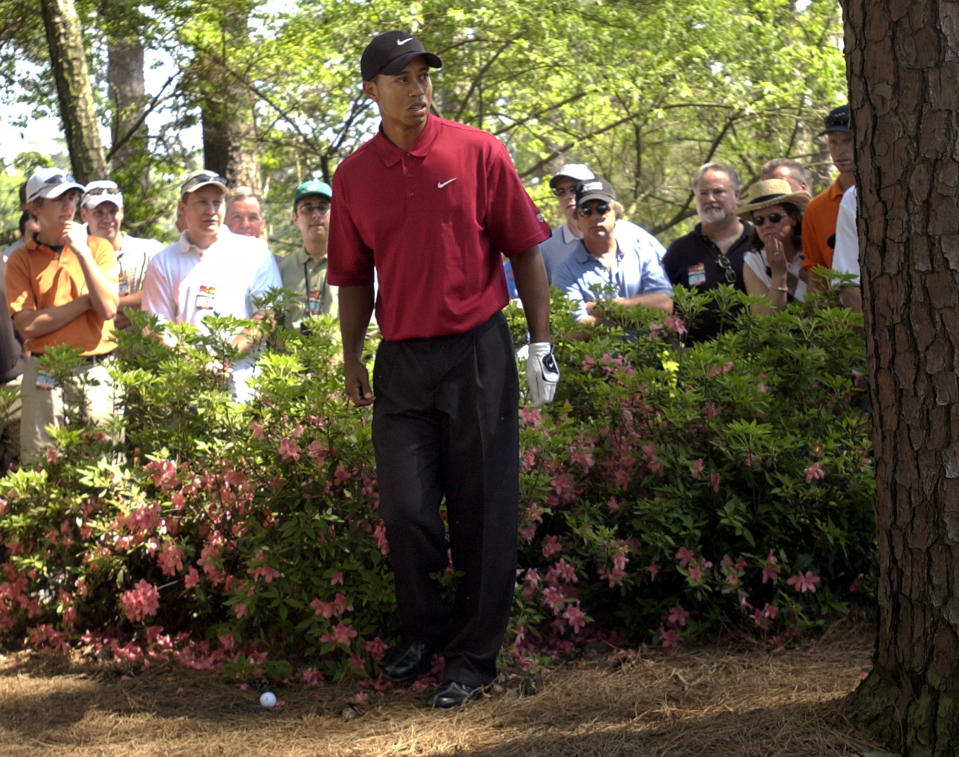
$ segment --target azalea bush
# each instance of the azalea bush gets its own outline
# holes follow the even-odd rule
[[[736,631],[777,646],[839,614],[870,607],[873,596],[875,555],[870,433],[863,380],[864,356],[860,314],[827,305],[794,305],[776,316],[750,316],[749,298],[725,287],[720,297],[731,328],[709,343],[685,347],[685,323],[703,311],[705,296],[679,289],[675,317],[640,309],[604,305],[605,325],[589,331],[560,316],[556,349],[563,373],[555,405],[540,410],[521,409],[522,484],[521,565],[515,619],[521,637],[554,638],[561,646],[592,625],[626,638],[671,646],[686,640]]]
[[[0,485],[0,637],[6,645],[79,646],[98,656],[147,664],[158,656],[239,676],[294,677],[312,683],[352,676],[378,687],[377,661],[398,632],[387,539],[378,511],[369,410],[352,407],[342,393],[336,323],[316,318],[307,331],[225,319],[204,335],[187,326],[162,326],[139,314],[135,329],[122,333],[114,373],[126,406],[122,433],[83,424],[78,407],[39,467],[7,473]],[[554,300],[554,328],[562,378],[556,403],[539,409],[521,408],[521,546],[514,615],[503,661],[523,667],[600,635],[616,644],[676,644],[735,632],[775,646],[838,615],[870,607],[874,577],[873,486],[862,376],[861,317],[826,305],[795,306],[772,317],[752,317],[741,294],[723,292],[730,329],[712,343],[685,346],[685,324],[702,312],[701,295],[678,291],[676,316],[604,304],[602,326],[578,327],[562,297]],[[238,358],[226,337],[238,324],[263,331],[254,402],[232,403],[225,367]],[[507,311],[518,345],[526,340],[522,313]],[[144,326],[167,339],[142,337]]]

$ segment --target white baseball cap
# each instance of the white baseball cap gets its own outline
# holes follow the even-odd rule
[[[98,180],[90,182],[86,185],[81,203],[82,206],[91,209],[96,207],[105,202],[110,202],[114,204],[119,208],[123,208],[123,197],[117,184],[111,180]]]
[[[36,169],[27,181],[26,196],[28,203],[41,198],[45,199],[58,197],[70,190],[76,189],[82,192],[85,186],[80,184],[71,176],[61,169],[55,168],[42,167]]]

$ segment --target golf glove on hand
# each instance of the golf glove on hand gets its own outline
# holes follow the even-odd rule
[[[529,352],[526,367],[526,371],[531,407],[538,407],[553,400],[559,377],[559,371],[553,352],[551,343],[545,342],[534,342],[529,344]]]

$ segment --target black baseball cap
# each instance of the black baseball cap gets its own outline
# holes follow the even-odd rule
[[[825,117],[824,122],[825,129],[816,136],[821,137],[833,132],[851,133],[851,129],[849,125],[850,117],[850,113],[848,103],[834,109]]]
[[[601,200],[607,202],[613,202],[616,198],[615,191],[610,183],[604,179],[597,178],[582,182],[578,187],[576,193],[576,206],[580,207],[590,200]]]
[[[428,65],[435,68],[442,68],[442,62],[437,55],[427,52],[420,41],[411,34],[400,31],[392,31],[377,36],[368,44],[361,57],[361,73],[363,81],[370,81],[380,74],[395,75],[402,71],[411,60],[419,56],[424,57]]]

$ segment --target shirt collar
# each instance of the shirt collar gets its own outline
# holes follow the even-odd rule
[[[581,240],[581,238],[574,235],[569,225],[568,221],[561,226],[562,232],[563,242],[568,245]]]
[[[390,142],[383,132],[381,123],[378,131],[372,142],[380,158],[386,167],[392,166],[399,162],[405,154],[409,154],[418,157],[425,157],[439,134],[439,118],[428,114],[426,125],[409,149],[403,150]]]

